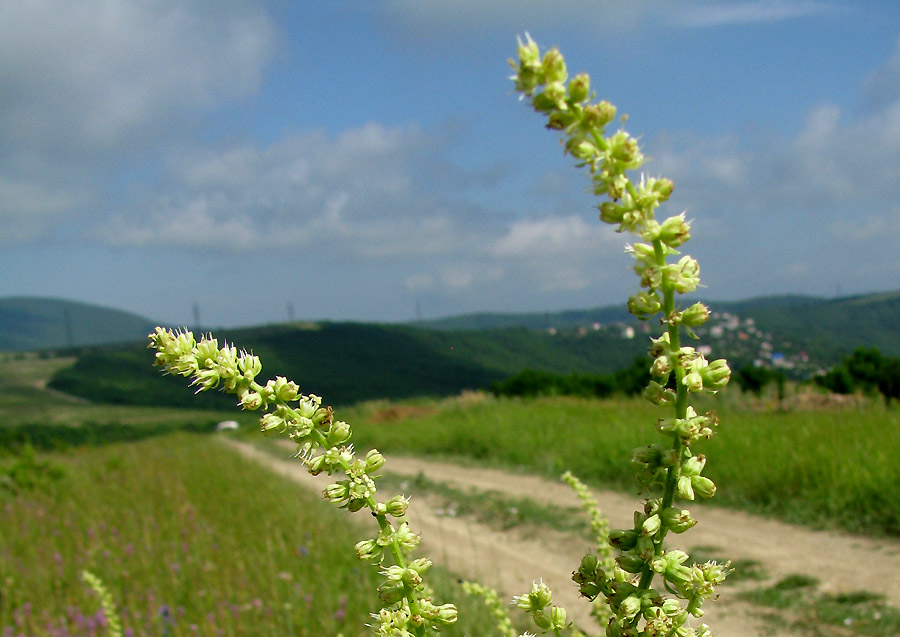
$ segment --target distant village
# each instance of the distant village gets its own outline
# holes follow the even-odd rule
[[[742,318],[729,312],[714,312],[704,326],[693,329],[699,339],[699,344],[695,345],[697,351],[708,357],[726,357],[742,365],[749,364],[781,372],[792,378],[807,378],[824,371],[821,366],[810,360],[806,352],[789,342],[780,342],[771,334],[758,329],[753,318]],[[642,334],[654,336],[653,324],[646,322],[631,324],[617,322],[606,324],[596,322],[590,325],[573,328],[577,335],[584,336],[593,331],[603,331],[619,335],[622,339],[631,340]],[[547,334],[556,335],[561,331],[554,327],[547,327]],[[690,341],[681,344],[690,345]]]

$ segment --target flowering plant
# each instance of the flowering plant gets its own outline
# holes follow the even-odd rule
[[[565,134],[565,150],[590,170],[594,193],[607,199],[599,205],[600,219],[641,239],[629,248],[642,289],[628,300],[628,310],[644,321],[658,315],[665,330],[650,346],[652,379],[643,396],[671,412],[656,424],[669,445],[652,444],[635,450],[632,460],[647,498],[635,514],[633,528],[610,531],[584,486],[571,474],[563,478],[576,489],[591,518],[598,551],[585,556],[572,576],[582,595],[595,602],[595,615],[605,621],[607,637],[665,636],[700,637],[711,634],[706,626],[691,627],[689,617],[702,617],[702,605],[728,573],[728,564],[689,565],[687,553],[666,547],[667,533],[682,534],[697,522],[676,501],[712,497],[716,486],[702,474],[707,458],[692,452],[692,443],[711,436],[717,420],[712,413],[698,414],[690,404],[690,393],[717,391],[728,382],[730,371],[724,360],[708,362],[699,351],[681,344],[681,334],[707,321],[709,310],[700,302],[679,310],[674,295],[695,291],[699,283],[699,265],[691,256],[681,256],[678,249],[690,238],[690,226],[682,213],[657,222],[654,210],[671,196],[673,185],[669,179],[641,177],[636,185],[627,175],[645,162],[637,141],[622,129],[608,136],[605,129],[615,118],[617,109],[608,102],[591,103],[590,78],[582,73],[569,80],[564,59],[556,48],[541,55],[537,44],[529,37],[518,46],[518,61],[511,61],[516,87],[547,120],[547,127]],[[283,377],[257,383],[262,366],[258,357],[205,335],[198,342],[191,332],[158,328],[149,336],[157,367],[190,378],[199,391],[219,388],[236,395],[242,409],[262,411],[261,430],[284,433],[297,444],[297,456],[312,474],[341,475],[322,493],[327,500],[352,512],[367,509],[378,523],[377,534],[355,544],[358,558],[379,566],[382,577],[378,590],[382,606],[371,625],[377,636],[422,637],[456,621],[458,609],[452,604],[435,604],[423,579],[432,564],[427,558],[409,558],[419,539],[405,519],[409,499],[400,494],[379,501],[375,480],[386,459],[375,448],[359,458],[350,442],[351,426],[335,417],[318,396],[301,394],[298,385]],[[530,592],[513,599],[514,604],[530,613],[537,628],[558,636],[572,627],[563,608],[551,605],[552,593],[544,583],[534,583]],[[498,631],[505,635],[514,633],[491,591],[473,584],[467,590],[483,595],[499,616]],[[664,590],[653,587],[658,576]]]
[[[700,302],[681,310],[676,303],[676,295],[695,291],[699,284],[699,264],[691,256],[681,256],[678,249],[690,238],[690,226],[683,213],[657,222],[654,211],[672,195],[673,183],[668,179],[642,176],[636,184],[627,176],[646,162],[637,140],[621,129],[608,135],[605,128],[616,118],[616,108],[607,101],[592,102],[589,75],[580,74],[569,80],[564,58],[555,47],[541,55],[538,45],[526,34],[526,41],[519,41],[517,61],[511,60],[516,88],[547,121],[547,127],[565,135],[564,149],[590,171],[594,194],[606,198],[598,207],[602,221],[637,236],[641,241],[628,246],[642,290],[628,299],[628,311],[644,321],[659,315],[665,331],[651,342],[652,379],[643,394],[648,400],[672,410],[669,417],[658,420],[657,431],[670,440],[668,445],[652,444],[635,450],[632,460],[647,499],[634,516],[634,527],[610,532],[607,541],[617,552],[614,566],[592,554],[586,555],[573,577],[582,595],[592,600],[602,596],[610,613],[606,634],[610,637],[673,635],[688,637],[709,635],[707,626],[690,627],[689,616],[702,617],[702,606],[728,574],[728,566],[713,562],[690,566],[686,552],[665,547],[667,533],[681,534],[697,523],[676,501],[713,497],[716,485],[702,474],[707,458],[692,453],[691,444],[712,435],[717,422],[714,413],[698,414],[690,404],[690,393],[715,392],[726,385],[731,373],[724,359],[709,362],[697,349],[681,345],[681,332],[693,337],[692,328],[703,324],[709,317],[709,309]],[[531,594],[518,598],[518,605],[535,613],[538,626],[558,634],[565,625],[565,613],[538,614],[549,605],[550,595],[535,584]],[[655,577],[660,576],[665,592],[653,587]]]

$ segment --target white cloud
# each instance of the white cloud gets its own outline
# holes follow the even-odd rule
[[[422,133],[415,127],[387,127],[370,123],[330,138],[320,131],[290,136],[268,147],[240,146],[217,152],[205,151],[170,161],[159,194],[148,203],[120,212],[96,228],[93,235],[115,245],[168,245],[238,251],[297,248],[315,252],[383,258],[446,253],[470,234],[451,213],[445,210],[433,190],[440,190],[440,184],[424,184],[413,174],[429,160]]]
[[[55,190],[45,185],[20,179],[14,180],[6,178],[0,173],[0,244],[9,244],[28,240],[38,235],[45,224],[57,219],[61,214],[83,201],[83,194],[76,191]]]
[[[219,107],[223,99],[239,99],[255,91],[278,38],[274,24],[256,8],[236,3],[211,5],[203,0],[171,4],[142,0],[131,2],[109,0],[0,2],[0,142],[0,222],[5,240],[38,240],[54,232],[59,220],[93,216],[105,206],[103,199],[115,188],[121,171],[152,170],[141,157],[173,143],[184,144],[200,114]],[[136,241],[141,232],[120,225],[126,240]]]
[[[160,133],[184,109],[209,106],[219,97],[248,95],[260,82],[262,68],[272,54],[276,33],[269,19],[256,10],[238,4],[216,5],[215,10],[201,2],[171,4],[142,1],[87,0],[76,3],[60,0],[37,0],[26,2],[7,2],[0,4],[0,84],[7,88],[0,95],[0,140],[27,142],[41,148],[107,151],[137,139],[149,131]]]
[[[773,22],[802,18],[846,10],[832,3],[810,0],[757,0],[753,1],[729,3],[716,1],[701,3],[697,6],[686,5],[681,11],[680,22],[686,26],[707,28],[726,25]]]
[[[582,216],[570,215],[563,217],[548,217],[537,219],[523,219],[512,222],[506,235],[498,239],[492,247],[493,254],[500,257],[521,257],[541,259],[549,255],[556,257],[580,257],[587,251],[595,252],[613,235],[612,231],[598,223],[588,224]]]
[[[445,2],[437,0],[390,0],[384,3],[386,17],[392,28],[403,32],[406,37],[419,41],[455,40],[461,30],[480,30],[490,27],[519,28],[523,25],[538,25],[545,30],[561,28],[577,23],[582,30],[619,41],[638,30],[644,31],[677,26],[689,28],[712,28],[725,26],[790,20],[846,12],[849,8],[841,4],[811,0],[673,0],[663,3],[652,0],[607,1],[585,2],[581,0],[556,0],[550,3],[542,0],[460,0]]]

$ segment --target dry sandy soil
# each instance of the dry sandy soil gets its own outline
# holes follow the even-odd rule
[[[774,581],[793,574],[806,574],[819,578],[821,592],[834,593],[876,589],[885,595],[889,604],[900,607],[900,541],[876,540],[832,532],[816,531],[730,510],[694,506],[692,512],[700,523],[684,536],[685,548],[697,546],[716,547],[716,552],[732,560],[755,560]],[[554,590],[554,602],[567,608],[570,618],[590,634],[600,634],[588,615],[588,604],[580,598],[569,577],[590,545],[584,539],[558,532],[542,532],[538,536],[499,531],[472,520],[445,515],[425,498],[414,498],[408,516],[414,531],[422,534],[424,553],[456,574],[493,586],[507,597],[529,591],[532,580],[542,579]],[[574,492],[566,485],[541,478],[492,469],[466,467],[430,460],[389,456],[385,469],[400,476],[419,476],[466,491],[483,492],[492,491],[516,498],[526,497],[547,505],[578,506]],[[760,618],[756,607],[735,597],[742,585],[722,586],[719,600],[706,604],[704,621],[712,627],[717,637],[749,637],[796,634]],[[227,441],[246,455],[270,466],[272,470],[320,490],[329,482],[328,476],[312,477],[296,460],[279,460],[249,445]],[[629,527],[639,500],[617,492],[597,491],[593,492],[613,528]],[[827,634],[854,634],[836,629]]]

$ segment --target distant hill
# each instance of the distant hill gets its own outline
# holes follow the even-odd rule
[[[743,317],[752,317],[759,329],[778,336],[781,341],[791,343],[794,348],[802,349],[824,364],[834,364],[860,347],[875,347],[888,356],[900,356],[900,290],[891,292],[827,299],[812,297],[768,297],[728,303],[715,303],[714,310],[731,312]]]
[[[570,310],[559,312],[529,313],[474,313],[416,322],[416,325],[430,329],[445,330],[483,330],[514,327],[520,327],[528,329],[571,328],[590,325],[594,323],[607,324],[615,322],[629,322],[634,319],[626,310],[624,303],[620,305],[578,310]]]
[[[217,332],[219,343],[230,342],[259,356],[264,364],[262,377],[286,376],[299,384],[302,391],[323,396],[332,405],[345,405],[369,399],[456,395],[465,389],[483,389],[527,367],[559,372],[615,371],[629,365],[647,346],[640,338],[623,342],[619,334],[602,331],[581,336],[574,333],[555,337],[545,333],[518,328],[503,330],[452,332],[417,329],[406,326],[349,323],[324,323],[313,325],[279,325]],[[99,402],[219,408],[236,403],[234,398],[220,395],[195,395],[185,379],[165,377],[152,367],[153,353],[142,343],[101,348],[83,353],[73,366],[59,371],[49,384],[53,388]]]
[[[79,302],[57,299],[30,297],[7,297],[0,300],[0,351],[42,350],[142,340],[156,324],[143,317],[126,312]]]
[[[834,364],[858,347],[876,347],[889,356],[900,356],[900,290],[891,292],[831,299],[799,295],[769,296],[729,302],[713,301],[708,303],[714,313],[730,313],[745,319],[752,319],[757,329],[775,339],[779,348],[804,353],[824,366]],[[569,330],[619,322],[634,325],[639,323],[625,311],[624,305],[551,313],[485,313],[461,315],[416,323],[421,327],[436,330],[483,330],[518,327],[534,330]]]
[[[481,389],[527,368],[560,373],[612,372],[629,366],[636,357],[646,356],[649,337],[658,332],[658,324],[631,320],[619,307],[522,316],[522,326],[512,326],[516,316],[485,314],[426,323],[422,326],[361,323],[288,324],[217,331],[216,336],[262,357],[265,378],[283,375],[295,380],[305,392],[317,393],[336,406],[370,399],[452,395],[466,389]],[[752,363],[784,370],[791,378],[805,378],[840,361],[857,347],[876,347],[889,356],[900,356],[900,291],[837,299],[796,296],[768,297],[728,303],[712,302],[713,318],[698,331],[697,348],[710,348],[712,358],[725,357],[734,369]],[[153,326],[140,317],[89,306],[83,315],[72,303],[55,306],[57,314],[68,312],[74,345],[84,345],[76,330],[99,334],[108,342],[117,338],[130,343],[86,349],[73,366],[57,372],[51,387],[100,402],[220,407],[235,403],[233,398],[220,395],[194,396],[184,379],[165,378],[151,366],[152,356],[143,339]],[[21,350],[31,341],[22,337],[31,322],[53,324],[52,316],[43,320],[37,311],[25,316],[20,308],[19,333],[12,342]],[[475,319],[481,329],[449,329]]]

